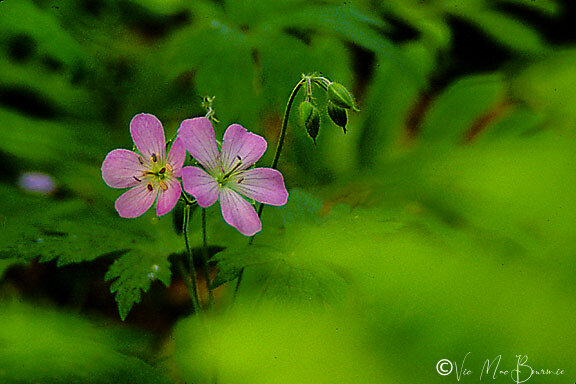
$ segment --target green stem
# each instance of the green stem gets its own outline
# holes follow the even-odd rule
[[[204,207],[202,210],[202,219],[203,241],[203,246],[202,250],[203,258],[203,263],[204,275],[206,283],[206,288],[208,293],[209,299],[209,307],[211,308],[214,303],[214,297],[211,285],[210,276],[209,264],[208,257],[207,232],[206,217],[206,210]]]
[[[281,132],[277,144],[273,161],[271,165],[271,169],[276,169],[283,146],[288,126],[289,117],[293,102],[298,92],[303,84],[309,84],[309,76],[303,76],[301,80],[297,84],[292,91],[289,97],[285,110],[283,118]],[[243,267],[240,271],[235,288],[232,302],[236,301],[237,294],[243,278],[244,270]],[[264,204],[260,204],[258,210],[258,217],[260,218],[263,212]],[[249,245],[252,245],[255,235],[249,239]]]
[[[187,201],[184,208],[183,231],[189,262],[190,276],[190,282],[191,287],[188,287],[191,294],[192,305],[193,307],[194,313],[200,312],[200,306],[198,297],[197,284],[197,278],[194,263],[192,251],[190,246],[188,230],[189,219],[190,217],[191,206]]]

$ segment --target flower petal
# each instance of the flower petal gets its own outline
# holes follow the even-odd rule
[[[181,139],[177,138],[173,143],[171,148],[168,154],[167,163],[172,167],[173,173],[175,177],[181,177],[181,170],[183,165],[186,158],[186,149],[185,149]]]
[[[181,194],[181,187],[180,182],[176,179],[172,179],[166,183],[168,189],[164,190],[160,189],[158,194],[158,198],[156,208],[157,216],[162,216],[166,214],[172,210],[176,204]]]
[[[199,205],[204,208],[213,205],[218,198],[219,194],[219,187],[217,181],[211,176],[203,170],[197,167],[184,167],[182,170],[182,183],[185,191],[195,197]]]
[[[225,172],[229,171],[241,160],[243,165],[237,169],[246,169],[253,165],[265,153],[267,146],[267,142],[263,137],[247,131],[247,130],[240,125],[236,124],[232,124],[227,129],[224,135],[222,147],[221,162],[223,168]]]
[[[220,202],[222,214],[226,222],[237,229],[241,233],[246,236],[252,236],[262,230],[262,224],[253,206],[249,203],[236,192],[227,188],[223,188],[220,193]]]
[[[144,157],[146,161],[152,161],[154,157],[162,161],[165,157],[165,148],[166,146],[164,130],[160,121],[154,115],[148,114],[139,114],[134,116],[130,124],[130,131],[134,142],[139,151]]]
[[[101,170],[102,178],[107,185],[113,188],[127,188],[135,186],[139,183],[134,177],[140,178],[146,169],[139,161],[139,155],[135,152],[123,149],[117,149],[108,153],[102,165]]]
[[[262,203],[277,206],[286,204],[288,195],[284,182],[282,174],[277,170],[270,168],[255,168],[238,173],[231,182],[231,188],[247,197]]]
[[[218,172],[218,162],[219,152],[213,127],[209,119],[204,117],[188,119],[182,122],[178,131],[178,137],[182,140],[185,147],[188,151],[208,172],[213,173]]]
[[[158,189],[149,190],[148,183],[142,182],[137,185],[120,196],[115,203],[115,207],[121,217],[128,218],[135,218],[140,216],[146,212],[152,205],[158,194]]]

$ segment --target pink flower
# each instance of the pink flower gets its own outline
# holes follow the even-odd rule
[[[164,215],[173,209],[181,194],[180,182],[176,178],[181,176],[182,167],[185,160],[186,152],[180,140],[175,140],[167,156],[164,130],[160,121],[154,116],[150,114],[137,114],[130,123],[130,132],[136,147],[139,153],[123,149],[116,149],[108,153],[102,165],[102,177],[106,184],[113,188],[131,188],[116,200],[115,207],[121,217],[130,218],[138,217],[145,213],[157,199],[156,211],[158,216]]]
[[[266,139],[250,132],[238,124],[230,125],[224,135],[221,152],[219,151],[214,131],[209,119],[201,117],[183,121],[177,134],[190,154],[202,165],[203,169],[196,167],[184,167],[182,171],[182,179],[184,190],[195,197],[200,207],[209,207],[219,200],[223,217],[226,222],[237,229],[245,236],[251,236],[260,231],[262,227],[261,222],[252,204],[245,200],[241,195],[262,203],[279,206],[286,204],[288,195],[282,175],[279,171],[269,168],[250,168],[263,154],[267,147]]]

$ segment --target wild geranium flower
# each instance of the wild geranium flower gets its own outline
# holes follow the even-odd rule
[[[187,150],[200,164],[203,168],[195,167],[184,167],[182,171],[182,182],[185,191],[194,196],[200,207],[209,207],[219,200],[223,217],[226,222],[237,229],[245,236],[251,236],[260,231],[262,227],[261,222],[252,204],[245,200],[241,195],[265,204],[280,206],[286,204],[288,195],[282,175],[279,171],[269,168],[251,168],[267,149],[267,142],[263,137],[249,132],[238,124],[230,125],[225,132],[221,152],[219,151],[213,128],[209,119],[202,117],[182,121],[178,135]]]
[[[181,186],[177,177],[180,177],[186,154],[185,149],[180,139],[175,140],[167,156],[164,130],[160,121],[154,116],[150,114],[137,114],[130,123],[130,132],[138,152],[122,149],[116,149],[108,153],[102,165],[102,177],[106,184],[113,188],[131,188],[116,200],[115,207],[121,217],[128,218],[138,217],[145,213],[157,198],[156,211],[158,216],[165,215],[173,209],[181,194]]]

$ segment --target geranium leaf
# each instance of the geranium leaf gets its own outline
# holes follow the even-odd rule
[[[130,311],[134,304],[139,303],[141,299],[141,293],[148,291],[153,281],[159,280],[167,287],[170,283],[171,275],[170,264],[168,260],[168,255],[161,256],[141,250],[131,250],[119,258],[112,264],[105,277],[106,281],[113,281],[110,288],[111,293],[116,293],[115,297],[122,320],[124,320]]]

